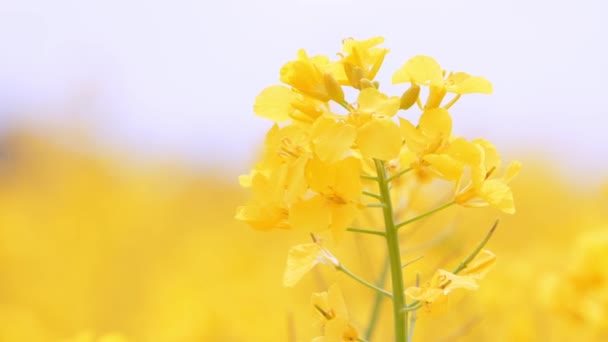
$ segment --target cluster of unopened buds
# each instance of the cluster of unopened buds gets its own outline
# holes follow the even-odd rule
[[[293,247],[289,252],[284,280],[285,286],[292,286],[317,264],[325,264],[345,273],[357,281],[392,300],[395,341],[412,340],[413,324],[408,319],[417,309],[438,305],[455,289],[476,290],[479,281],[495,263],[495,255],[483,248],[494,228],[454,271],[439,269],[426,283],[404,288],[398,229],[450,206],[477,207],[489,206],[510,214],[515,212],[512,194],[508,182],[519,172],[520,164],[514,161],[502,173],[499,154],[492,143],[483,139],[469,140],[453,135],[450,108],[466,93],[492,94],[492,85],[488,80],[462,72],[447,72],[430,56],[414,56],[392,75],[392,83],[402,87],[397,96],[385,95],[375,78],[389,50],[379,46],[384,38],[376,37],[366,40],[346,39],[336,61],[322,55],[309,57],[303,49],[299,51],[296,59],[285,64],[280,71],[281,85],[270,86],[262,91],[255,100],[254,113],[275,123],[267,134],[261,158],[250,173],[240,178],[241,185],[250,189],[252,196],[248,203],[237,210],[236,217],[258,230],[287,229],[311,232],[314,241]],[[317,236],[329,231],[331,244],[339,243],[346,232],[381,236],[386,239],[391,273],[391,292],[377,287],[349,271]],[[313,294],[313,304],[323,324],[321,336],[314,341],[366,341],[349,320],[339,288],[333,284],[327,292]],[[412,185],[430,184],[435,178],[453,183],[445,203],[412,216],[408,208],[407,194]],[[360,217],[368,210],[381,210],[383,215],[382,230],[356,226]],[[397,115],[417,108],[421,113],[416,123]],[[330,303],[339,303],[338,307],[330,307]],[[348,99],[346,93],[357,95]]]

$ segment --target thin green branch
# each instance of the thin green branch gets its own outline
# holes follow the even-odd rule
[[[385,208],[385,204],[383,203],[373,203],[365,205],[369,208]]]
[[[467,267],[467,266],[477,255],[483,248],[487,243],[492,236],[498,226],[499,220],[497,219],[491,228],[486,235],[480,242],[478,245],[467,258],[466,258],[456,267],[452,273],[457,274]]]
[[[402,227],[422,219],[428,216],[447,208],[456,203],[455,201],[451,201],[441,206],[431,210],[413,218],[407,220],[396,225],[397,230],[398,229]]]
[[[409,261],[402,265],[402,268],[405,268],[410,265],[416,262],[417,261],[418,261],[425,257],[422,255],[420,255],[420,256],[414,259]]]
[[[363,174],[359,176],[363,179],[371,180],[376,181],[379,179],[377,177]]]
[[[392,177],[387,178],[387,182],[391,182],[396,179],[414,169],[412,168],[407,168],[398,172],[391,176]]]
[[[415,311],[422,307],[422,303],[418,302],[420,301],[415,301],[414,303],[413,301],[411,305],[406,307],[401,310],[403,312],[408,312]]]
[[[337,266],[336,265],[336,269],[344,273],[353,279],[365,286],[377,292],[378,293],[380,293],[389,298],[392,298],[393,296],[389,291],[385,290],[374,285],[361,278],[353,273],[342,265],[341,264]]]
[[[365,191],[363,191],[362,194],[379,200],[382,200],[382,197],[379,195],[371,192]]]
[[[384,236],[386,235],[385,232],[376,230],[370,230],[351,227],[350,227],[346,229],[348,230],[347,231],[358,233],[368,234],[373,235]]]

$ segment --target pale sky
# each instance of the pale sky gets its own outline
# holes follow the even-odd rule
[[[45,123],[62,116],[73,120],[76,111],[80,120],[93,122],[98,132],[116,145],[141,153],[174,152],[202,161],[234,165],[243,171],[271,123],[252,115],[253,98],[265,87],[277,83],[281,65],[294,57],[298,48],[305,48],[312,54],[335,55],[344,37],[363,39],[378,35],[386,37],[385,46],[391,49],[379,78],[385,91],[402,91],[387,82],[395,69],[415,54],[433,55],[446,69],[484,76],[494,83],[495,95],[467,95],[453,109],[456,133],[471,138],[484,137],[492,141],[511,158],[523,151],[544,151],[567,167],[593,168],[608,175],[608,112],[605,92],[608,73],[606,42],[608,5],[602,0],[508,0],[386,1],[336,0],[130,1],[4,0],[0,8],[0,125],[19,119]]]

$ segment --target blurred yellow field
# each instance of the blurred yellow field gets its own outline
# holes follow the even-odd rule
[[[233,219],[235,207],[246,197],[234,179],[224,179],[218,174],[197,174],[182,166],[169,167],[157,161],[142,165],[134,165],[93,150],[70,150],[49,138],[17,133],[2,142],[0,202],[0,276],[0,341],[306,341],[315,336],[309,293],[324,290],[333,282],[341,283],[354,325],[364,331],[374,293],[326,267],[306,276],[296,288],[285,289],[281,284],[288,248],[309,239],[306,233],[280,231],[259,233]],[[480,290],[454,298],[445,314],[419,317],[416,335],[422,341],[454,340],[475,341],[605,340],[608,335],[608,282],[607,192],[582,192],[557,176],[548,165],[529,163],[512,187],[518,195],[518,215],[501,217],[499,229],[488,245],[499,256],[496,268],[483,281]],[[452,208],[418,224],[413,242],[450,231],[452,235],[426,247],[410,243],[403,259],[426,256],[411,267],[423,274],[448,260],[456,260],[467,253],[497,217],[495,211]],[[335,253],[353,269],[369,279],[379,276],[365,271],[374,264],[381,264],[384,257],[374,243],[350,234]],[[385,340],[390,333],[390,311],[386,302],[374,340]]]

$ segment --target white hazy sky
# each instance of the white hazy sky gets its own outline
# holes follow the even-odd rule
[[[411,56],[423,53],[435,57],[445,68],[485,76],[494,83],[495,95],[464,97],[454,108],[456,132],[471,138],[482,136],[494,141],[503,151],[545,151],[568,167],[593,167],[608,174],[608,116],[606,86],[608,78],[608,54],[606,47],[608,4],[602,0],[453,0],[443,1],[421,0],[319,0],[135,1],[1,0],[0,19],[0,124],[6,127],[10,121],[28,120],[44,123],[61,116],[92,122],[98,131],[114,143],[139,152],[176,152],[198,159],[244,166],[270,124],[252,114],[253,97],[264,87],[278,82],[278,69],[302,47],[314,54],[335,54],[343,37],[368,38],[379,34],[386,37],[385,45],[391,49],[380,78],[387,88],[391,73]]]

